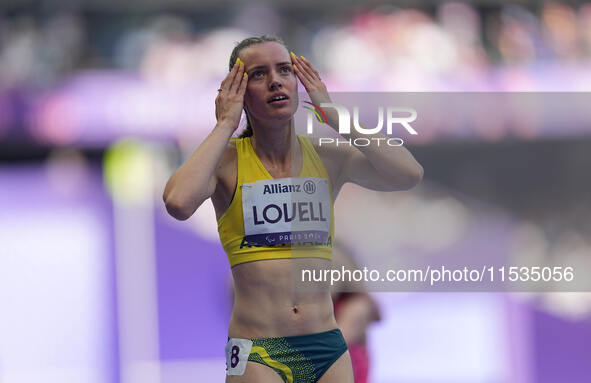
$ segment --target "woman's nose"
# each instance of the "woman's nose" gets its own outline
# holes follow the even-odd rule
[[[281,83],[279,75],[273,71],[269,74],[269,88],[272,90],[277,89],[282,87],[282,83]]]
[[[281,82],[277,80],[272,80],[270,83],[270,89],[273,90],[281,88],[282,86]]]

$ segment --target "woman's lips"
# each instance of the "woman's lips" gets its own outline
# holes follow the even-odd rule
[[[272,96],[267,99],[268,104],[269,103],[274,102],[273,99],[278,98],[285,99],[289,99],[288,95],[282,92],[278,92],[273,94],[272,95]]]
[[[274,106],[284,106],[289,104],[289,99],[281,99],[283,100],[271,101],[267,103]]]

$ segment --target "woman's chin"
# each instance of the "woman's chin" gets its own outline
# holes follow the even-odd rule
[[[296,112],[295,108],[289,107],[284,108],[280,108],[262,111],[264,113],[260,113],[256,119],[266,123],[281,124],[289,122],[292,119]]]
[[[286,108],[282,110],[277,110],[270,114],[268,119],[277,122],[286,122],[290,120],[293,116],[294,114],[290,109]]]

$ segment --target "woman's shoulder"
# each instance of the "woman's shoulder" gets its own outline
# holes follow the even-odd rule
[[[230,202],[236,186],[237,164],[236,144],[234,140],[229,140],[218,164],[215,173],[217,180],[217,186],[212,198],[218,219],[221,215],[220,211],[225,211]]]
[[[336,198],[342,185],[339,180],[339,175],[346,159],[346,151],[334,145],[323,144],[317,139],[306,137],[322,162],[330,178],[333,189],[333,198]]]
[[[324,144],[317,140],[313,138],[303,136],[308,141],[325,164],[330,166],[339,164],[343,161],[346,156],[346,150],[341,150],[344,148],[340,148],[333,144]]]
[[[231,164],[237,160],[237,154],[236,149],[237,145],[236,141],[241,139],[234,137],[232,137],[228,142],[225,148],[220,161],[220,166],[224,166],[230,164]]]
[[[240,145],[244,145],[245,140],[250,139],[249,137],[238,137],[232,136],[228,142],[225,150],[227,151],[236,153],[236,148]]]

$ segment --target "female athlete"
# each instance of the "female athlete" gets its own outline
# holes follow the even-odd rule
[[[216,212],[220,239],[229,259],[234,281],[234,305],[229,327],[226,348],[226,383],[340,383],[353,382],[351,359],[345,342],[335,320],[329,286],[319,291],[297,291],[292,288],[292,268],[297,267],[311,269],[330,269],[334,233],[333,204],[343,184],[348,181],[373,190],[389,191],[410,189],[422,180],[423,169],[405,148],[388,146],[345,147],[315,146],[308,137],[296,135],[293,120],[298,104],[298,78],[314,105],[330,101],[329,94],[318,73],[305,58],[292,55],[280,39],[270,36],[247,38],[236,46],[231,55],[229,73],[222,82],[215,102],[217,125],[191,156],[169,179],[163,196],[168,212],[178,220],[187,220],[207,198],[211,198]],[[232,137],[239,124],[243,109],[247,117],[247,128],[239,138]],[[338,115],[327,112],[327,124],[338,130]],[[352,133],[342,137],[354,139],[361,136],[352,129]],[[293,256],[296,242],[299,256]],[[387,138],[379,133],[369,137]]]

